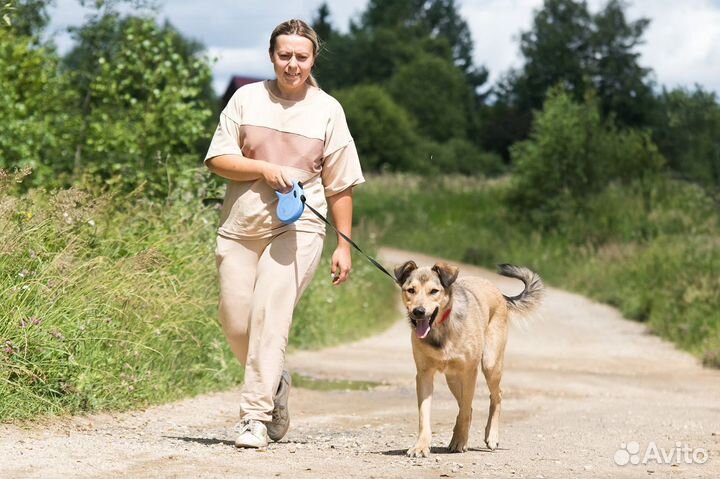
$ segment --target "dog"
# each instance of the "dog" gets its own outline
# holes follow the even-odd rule
[[[472,405],[478,372],[482,370],[490,392],[490,404],[485,433],[485,444],[492,451],[499,446],[499,420],[501,401],[501,382],[504,354],[508,332],[509,314],[527,315],[539,307],[544,291],[544,285],[538,274],[526,268],[507,264],[497,266],[499,274],[521,280],[526,286],[518,296],[507,297],[491,282],[478,277],[465,277],[458,279],[459,268],[440,261],[431,267],[419,267],[411,260],[394,268],[395,279],[402,289],[402,298],[413,332],[411,336],[413,355],[416,367],[416,385],[419,416],[419,431],[416,444],[407,451],[409,457],[428,457],[430,452],[431,434],[430,415],[434,376],[436,372],[444,373],[450,390],[457,401],[459,410],[449,447],[450,452],[467,452],[469,431],[472,418]]]

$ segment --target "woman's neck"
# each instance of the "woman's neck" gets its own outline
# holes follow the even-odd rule
[[[305,99],[311,86],[304,82],[301,87],[291,90],[286,90],[281,87],[279,82],[275,79],[270,81],[270,86],[273,93],[277,96],[283,99],[291,101],[297,101]]]

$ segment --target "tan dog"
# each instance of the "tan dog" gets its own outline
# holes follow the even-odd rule
[[[432,267],[418,268],[414,262],[409,261],[395,268],[395,277],[402,290],[402,298],[413,328],[412,349],[417,371],[416,382],[419,413],[419,432],[416,444],[406,452],[411,457],[428,457],[430,450],[431,436],[430,415],[434,376],[436,372],[444,373],[451,391],[458,403],[459,410],[449,447],[450,452],[465,452],[468,447],[468,438],[472,415],[472,404],[479,367],[484,374],[490,393],[490,408],[485,433],[485,443],[490,450],[497,449],[499,442],[499,421],[501,398],[500,382],[502,377],[504,352],[508,333],[508,313],[528,314],[539,305],[543,292],[543,283],[538,275],[526,268],[509,265],[499,265],[499,274],[524,281],[524,291],[515,297],[507,297],[489,281],[476,277],[468,277],[457,280],[458,268],[444,263],[437,263]]]

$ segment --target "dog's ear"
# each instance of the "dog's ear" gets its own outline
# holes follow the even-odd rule
[[[394,272],[397,283],[402,286],[409,275],[413,271],[418,268],[414,261],[408,261],[394,268]]]
[[[441,283],[444,288],[447,289],[454,283],[457,278],[459,272],[459,268],[448,264],[443,262],[437,262],[431,269],[438,274]]]

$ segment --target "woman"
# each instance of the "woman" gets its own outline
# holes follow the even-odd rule
[[[287,404],[291,376],[283,369],[285,352],[294,308],[317,268],[321,255],[325,231],[325,224],[307,209],[297,221],[289,225],[282,224],[275,215],[277,200],[275,191],[288,192],[294,179],[302,182],[308,204],[325,214],[328,204],[338,230],[350,237],[352,218],[352,186],[364,182],[357,153],[340,103],[318,88],[311,72],[319,51],[317,34],[302,20],[290,20],[277,26],[270,37],[269,55],[277,78],[244,86],[237,90],[222,113],[205,161],[210,171],[229,180],[221,217],[216,254],[220,283],[219,313],[224,332],[235,355],[245,367],[245,380],[240,399],[241,431],[234,444],[239,447],[265,447],[270,439],[278,441],[286,434],[289,424]],[[332,256],[333,284],[338,285],[347,280],[351,267],[350,244],[338,237],[338,244]]]

